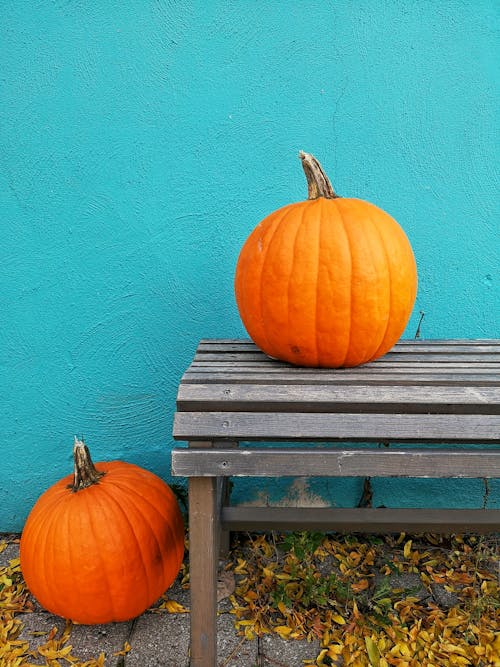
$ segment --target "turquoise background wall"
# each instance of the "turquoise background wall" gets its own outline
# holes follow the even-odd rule
[[[0,296],[0,530],[20,530],[32,503],[49,484],[70,471],[73,434],[84,434],[96,460],[121,458],[138,463],[169,479],[171,427],[177,383],[200,338],[244,336],[234,301],[232,281],[238,250],[259,219],[279,206],[305,197],[306,189],[297,154],[301,148],[318,156],[340,194],[368,199],[390,212],[404,227],[414,247],[421,278],[416,308],[405,335],[414,336],[420,310],[425,311],[422,337],[493,337],[499,335],[498,238],[498,60],[499,3],[494,0],[312,0],[281,2],[128,0],[100,2],[3,0],[0,9],[0,187],[1,191]],[[472,482],[464,502],[481,503],[482,485]],[[359,487],[344,490],[340,503],[359,494]],[[423,490],[417,484],[405,493],[405,503]],[[488,502],[498,504],[498,486]],[[377,489],[376,503],[384,500],[382,488]]]

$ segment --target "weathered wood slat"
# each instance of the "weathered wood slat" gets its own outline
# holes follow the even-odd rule
[[[429,348],[431,350],[442,347],[447,350],[454,349],[460,350],[461,349],[498,349],[500,346],[500,339],[400,339],[391,350],[397,350],[408,347],[412,349],[415,348],[422,350]],[[224,350],[229,349],[236,350],[257,349],[256,345],[249,339],[201,339],[198,348],[199,351]]]
[[[423,509],[349,508],[254,507],[235,506],[222,508],[222,525],[228,530],[236,531],[247,530],[277,530],[281,531],[310,530],[344,532],[386,533],[403,531],[413,533],[432,532],[448,534],[458,532],[490,533],[500,531],[500,510],[470,509]]]
[[[472,414],[482,412],[500,414],[500,387],[412,386],[329,385],[288,385],[236,384],[229,386],[223,383],[205,384],[187,384],[181,383],[178,390],[177,407],[179,411],[259,411],[344,412],[405,412],[409,413],[422,412],[460,413]]]
[[[405,383],[410,385],[414,377],[424,376],[430,380],[437,381],[451,377],[458,380],[462,379],[467,380],[471,376],[486,376],[489,380],[500,382],[499,366],[489,365],[466,364],[459,366],[453,366],[448,369],[436,368],[431,365],[422,365],[418,367],[387,366],[378,368],[370,373],[358,371],[353,374],[345,371],[333,373],[315,373],[306,369],[292,370],[275,366],[268,368],[264,366],[242,364],[236,367],[230,365],[220,364],[216,367],[200,364],[193,364],[180,380],[187,383],[193,375],[205,375],[207,382],[212,382],[211,378],[223,373],[230,377],[240,378],[243,384],[247,375],[252,377],[259,376],[263,381],[268,377],[291,378],[295,380],[313,377],[315,380],[314,384],[321,382],[330,383],[351,381],[362,383],[361,378],[371,377],[373,381],[387,379],[388,375],[397,379],[405,378]]]
[[[296,477],[366,477],[477,478],[500,477],[500,450],[479,450],[365,449],[282,449],[276,448],[264,449],[260,447],[256,449],[177,449],[172,454],[172,470],[175,475],[190,477],[224,476],[275,477],[289,476]]]
[[[347,378],[356,380],[360,377],[384,378],[388,375],[396,377],[404,376],[409,383],[416,376],[423,375],[432,377],[437,379],[449,377],[475,375],[485,375],[493,379],[500,379],[498,367],[492,366],[470,365],[455,366],[448,368],[427,366],[423,365],[419,367],[406,367],[399,365],[373,368],[369,371],[362,366],[352,370],[340,369],[335,372],[324,369],[288,368],[277,365],[260,366],[232,365],[219,364],[216,366],[192,365],[184,376],[188,378],[190,374],[205,374],[209,376],[224,373],[228,375],[245,378],[247,374],[264,377],[271,375],[282,377],[306,377],[313,376],[321,380],[334,381]]]
[[[458,354],[442,353],[427,354],[423,352],[419,354],[407,354],[394,352],[363,365],[365,367],[379,366],[396,363],[415,364],[419,362],[460,363],[484,363],[489,361],[491,363],[500,363],[500,352],[487,354],[467,353]],[[293,365],[270,358],[259,352],[229,352],[225,353],[205,353],[201,354],[197,353],[194,358],[194,363],[215,364],[224,363],[226,364],[244,362],[244,363],[253,362],[272,363],[280,366],[293,368]]]
[[[394,441],[408,442],[415,441],[435,442],[452,440],[459,442],[500,442],[500,415],[490,415],[397,414],[393,415],[380,414],[312,413],[188,412],[176,412],[174,419],[174,438],[182,440],[217,440],[221,439],[246,440],[307,440]]]
[[[417,371],[421,368],[432,368],[438,372],[459,372],[461,368],[494,369],[498,372],[500,364],[500,354],[498,362],[489,360],[481,361],[466,361],[443,362],[438,365],[434,362],[427,359],[423,361],[392,361],[386,360],[379,362],[373,362],[372,368],[378,371],[385,369],[403,369],[410,372]],[[215,370],[226,369],[235,369],[239,370],[250,369],[268,369],[270,361],[263,360],[255,360],[227,361],[223,359],[217,362],[213,361],[206,361],[202,359],[191,362],[190,369],[211,369]],[[292,371],[301,369],[303,367],[293,367],[286,363],[272,360],[272,368],[286,369]],[[356,369],[321,369],[324,374],[331,374],[356,372]],[[356,368],[366,372],[367,365]],[[309,372],[316,369],[308,368]]]

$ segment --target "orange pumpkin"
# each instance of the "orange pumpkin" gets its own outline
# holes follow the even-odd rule
[[[127,620],[137,616],[158,599],[172,583],[180,569],[184,551],[184,526],[177,501],[170,487],[157,476],[133,464],[117,461],[93,464],[86,444],[75,438],[74,454],[75,466],[74,475],[60,480],[42,494],[31,511],[25,525],[20,542],[21,569],[28,588],[43,607],[55,614],[83,624],[93,624]]]
[[[272,213],[257,226],[244,244],[238,259],[235,278],[235,296],[243,324],[257,346],[270,356],[301,366],[326,367],[352,367],[371,361],[385,354],[399,339],[409,319],[415,301],[417,286],[416,264],[408,238],[397,222],[377,206],[362,200],[337,196],[318,161],[312,155],[300,152],[308,184],[308,200],[286,206]]]

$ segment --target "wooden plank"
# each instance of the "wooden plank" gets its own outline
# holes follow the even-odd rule
[[[486,362],[495,363],[500,366],[500,352],[496,353],[491,352],[482,354],[474,353],[464,353],[460,354],[444,353],[427,353],[423,352],[413,354],[405,353],[391,353],[373,361],[368,362],[363,366],[378,366],[397,362],[402,363],[416,363],[429,361],[443,363],[460,363],[464,362],[475,363],[481,363]],[[255,352],[230,352],[226,353],[212,353],[196,354],[193,361],[194,364],[201,363],[224,363],[257,362],[278,364],[282,366],[293,367],[293,365],[285,362],[267,357],[263,353]]]
[[[238,384],[230,385],[222,383],[206,384],[189,384],[181,383],[177,394],[177,410],[182,411],[282,411],[319,412],[400,412],[415,413],[420,412],[461,413],[466,414],[481,413],[500,414],[500,387],[410,386],[330,385],[286,385]]]
[[[500,415],[490,415],[396,414],[398,415],[335,413],[289,413],[177,412],[174,417],[174,438],[182,440],[218,440],[222,439],[243,440],[304,440],[397,441],[406,442],[417,441],[500,442]]]
[[[465,349],[498,348],[500,345],[500,339],[400,339],[391,350],[399,350],[403,348],[416,349],[422,350],[427,348],[434,349],[438,348],[455,349],[467,348]],[[235,350],[258,349],[251,339],[201,339],[198,346],[198,351],[229,350]]]
[[[403,370],[410,373],[417,372],[422,369],[431,369],[435,372],[459,372],[463,369],[473,369],[477,371],[492,370],[500,374],[500,362],[479,361],[467,361],[440,363],[433,362],[428,360],[419,362],[407,361],[392,362],[386,361],[369,365],[375,372],[391,370]],[[194,362],[190,365],[189,370],[236,370],[240,372],[245,370],[254,371],[262,370],[266,372],[269,368],[278,369],[284,369],[293,372],[298,368],[282,362],[259,360],[235,362],[231,361],[227,362],[223,360],[217,362],[200,360]],[[323,373],[330,373],[334,375],[340,372],[347,373],[355,371],[350,369],[321,369]],[[366,372],[368,365],[356,367]],[[309,368],[309,372],[316,370]]]
[[[228,530],[236,531],[249,530],[277,530],[284,531],[309,530],[345,532],[383,533],[403,531],[417,533],[426,532],[447,534],[459,532],[488,533],[500,532],[500,510],[470,509],[466,510],[448,509],[430,509],[342,508],[252,507],[235,506],[222,509],[222,524]]]
[[[283,476],[304,477],[368,477],[473,478],[500,478],[500,450],[430,449],[425,450],[419,449],[283,449],[262,447],[253,449],[213,449],[209,450],[183,449],[174,449],[172,453],[172,471],[175,476],[196,477],[212,476],[278,477]]]
[[[194,359],[186,370],[209,368],[216,370],[220,368],[237,370],[242,369],[276,369],[292,372],[301,371],[335,375],[340,373],[344,374],[374,372],[402,369],[410,371],[417,371],[421,368],[435,367],[436,372],[449,372],[463,368],[491,369],[500,374],[500,354],[498,359],[489,355],[480,359],[464,356],[446,360],[435,360],[428,354],[420,358],[390,359],[385,358],[380,361],[376,361],[354,367],[341,367],[337,368],[298,366],[272,359],[257,359],[253,358],[231,359],[222,357],[217,360],[207,360],[203,358]]]
[[[213,478],[191,478],[189,481],[190,581],[191,611],[190,617],[191,629],[191,667],[212,667],[217,664],[217,649],[216,640],[217,634],[216,611],[217,570],[218,556],[218,533],[220,525],[220,514],[217,510],[217,480]]]
[[[462,375],[466,376],[471,374],[486,375],[493,379],[500,380],[500,373],[496,365],[484,364],[462,364],[448,367],[428,364],[416,364],[406,365],[398,364],[374,367],[359,366],[355,368],[339,368],[334,370],[327,368],[311,368],[295,366],[286,366],[272,362],[265,364],[192,364],[186,373],[204,373],[208,375],[215,373],[222,373],[244,375],[244,374],[267,375],[271,374],[294,377],[309,376],[336,381],[346,377],[355,379],[369,375],[374,378],[389,375],[406,378],[410,382],[413,375],[425,374],[429,376],[439,378],[447,376]]]

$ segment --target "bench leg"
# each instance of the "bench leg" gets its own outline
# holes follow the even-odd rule
[[[218,497],[217,501],[218,505],[217,510],[220,517],[222,507],[229,504],[230,492],[230,483],[228,478],[217,478],[218,482]],[[228,557],[230,546],[230,530],[219,530],[219,558],[223,560]]]
[[[189,517],[190,563],[191,619],[191,667],[214,667],[217,663],[217,575],[220,522],[220,514],[218,506],[217,478],[204,477],[206,478],[189,478]]]

